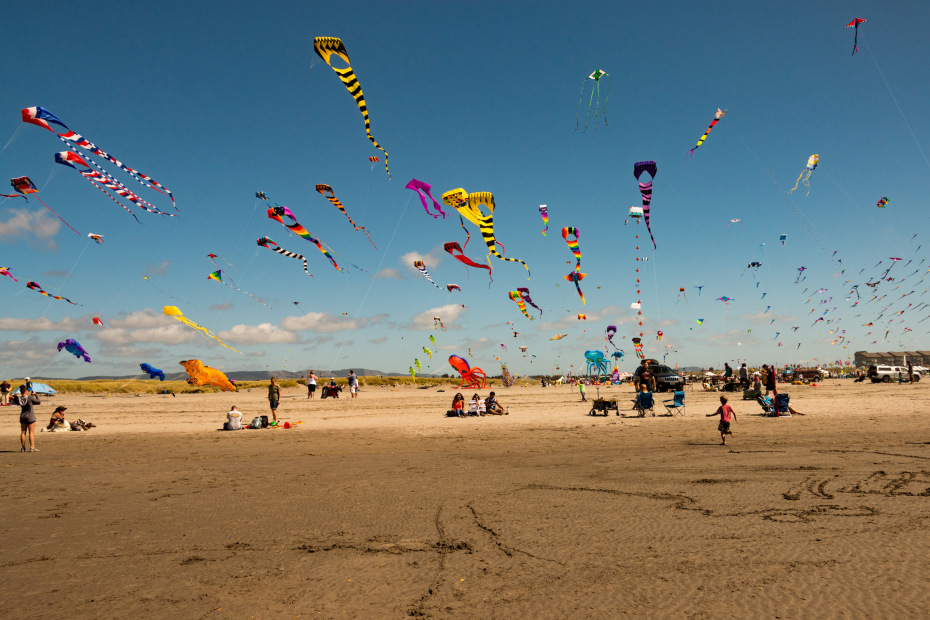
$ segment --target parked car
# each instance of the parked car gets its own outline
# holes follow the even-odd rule
[[[899,377],[907,378],[907,368],[903,366],[877,365],[873,365],[868,368],[867,374],[868,378],[874,383],[882,382],[887,383],[897,381]],[[919,380],[919,374],[915,370],[915,382]]]
[[[649,367],[649,371],[655,379],[657,392],[675,391],[682,390],[684,386],[684,379],[677,372],[666,365],[658,363],[658,360],[643,360],[650,362]],[[640,375],[645,366],[641,364],[634,372],[633,382],[638,384]]]

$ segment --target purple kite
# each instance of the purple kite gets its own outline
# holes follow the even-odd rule
[[[650,208],[652,193],[653,180],[657,171],[657,166],[655,161],[642,161],[634,164],[634,175],[638,182],[644,171],[650,175],[650,179],[648,183],[639,182],[639,185],[642,196],[643,206],[643,216],[651,239],[656,249],[657,247],[651,230],[650,221]]]

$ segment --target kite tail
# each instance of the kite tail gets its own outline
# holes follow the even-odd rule
[[[391,177],[388,166],[388,153],[376,140],[371,133],[370,128],[370,120],[366,102],[358,81],[350,65],[344,69],[339,69],[332,67],[355,100],[362,114],[364,119],[366,135],[372,144],[384,153],[385,157],[385,169],[390,180]]]
[[[598,129],[598,125],[599,99],[599,80],[597,80],[596,83],[597,99],[595,104],[596,108],[595,117],[595,133]],[[593,96],[594,89],[592,89],[592,94]]]
[[[489,246],[491,250],[488,255],[488,259],[492,254],[501,260],[520,263],[524,266],[528,273],[527,281],[529,281],[531,277],[531,273],[529,268],[527,264],[522,260],[515,258],[509,258],[505,257],[498,252],[493,246]]]
[[[608,126],[607,115],[607,106],[609,98],[610,78],[608,74],[607,79],[607,88],[605,96],[605,126]]]
[[[74,232],[79,235],[81,234],[76,230],[69,224],[59,215],[45,203],[36,195],[36,199],[42,204],[50,211],[55,214],[58,219]]]
[[[800,183],[806,169],[801,171],[801,173],[796,181],[795,185],[792,189],[788,191],[788,195],[789,194],[793,193],[793,191],[797,190],[799,183]]]
[[[463,249],[467,247],[467,244],[470,240],[470,233],[466,227],[465,227],[463,218],[460,214],[460,224],[463,229],[466,233],[467,237],[465,242],[462,247]]]
[[[579,118],[580,108],[583,102],[583,92],[585,83],[587,79],[586,77],[582,82],[579,99],[579,103],[578,107],[576,111],[576,127],[573,133],[576,132],[579,127]],[[587,124],[587,117],[586,122]]]
[[[589,106],[586,112],[585,127],[585,128],[582,133],[586,133],[587,128],[588,124],[588,119],[590,111],[590,106],[593,101],[594,93],[595,89],[593,87],[591,90],[591,95],[589,99]]]

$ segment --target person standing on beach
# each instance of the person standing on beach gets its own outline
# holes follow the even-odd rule
[[[350,391],[351,397],[353,399],[357,397],[358,387],[358,378],[354,371],[355,370],[350,370],[348,377],[348,386]]]
[[[742,363],[739,372],[740,384],[742,389],[748,389],[749,385],[749,381],[748,370],[746,363]]]
[[[276,410],[277,410],[280,398],[280,387],[276,384],[276,379],[273,375],[270,379],[270,383],[268,389],[268,398],[272,415],[274,421],[277,421],[277,417]]]
[[[9,399],[12,386],[7,380],[3,380],[0,384],[0,405],[6,406],[10,404]]]
[[[26,452],[26,437],[28,432],[30,447],[30,452],[37,452],[34,439],[36,419],[34,405],[40,405],[41,403],[38,397],[34,394],[28,391],[26,385],[20,386],[20,394],[15,397],[16,403],[21,406],[20,422],[21,426],[21,451]]]
[[[907,361],[907,370],[909,382],[911,384],[915,383],[914,382],[914,374],[913,365],[911,361]]]
[[[774,368],[769,368],[767,364],[763,364],[762,371],[762,381],[765,387],[765,396],[770,399],[774,397],[775,383],[775,375]]]
[[[586,402],[586,389],[584,381],[579,381],[579,389],[582,401],[582,402]]]
[[[33,391],[33,385],[31,381],[30,377],[25,377],[25,385],[27,392],[32,393]]]
[[[312,399],[316,390],[317,382],[318,377],[315,374],[314,370],[310,370],[307,378],[308,394],[308,399]]]
[[[706,417],[713,417],[719,415],[721,419],[718,425],[718,431],[721,433],[722,445],[726,445],[726,435],[734,436],[730,428],[732,418],[733,422],[737,422],[735,411],[727,404],[728,400],[726,396],[720,396],[721,405],[715,413],[707,414]]]
[[[729,381],[732,376],[732,368],[726,361],[724,365],[725,367],[724,375],[725,381],[725,383],[729,383]]]

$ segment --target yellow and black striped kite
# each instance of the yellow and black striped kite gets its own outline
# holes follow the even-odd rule
[[[341,39],[334,37],[315,37],[314,42],[314,50],[337,74],[355,100],[364,118],[366,134],[371,143],[385,154],[385,168],[390,180],[390,173],[388,167],[388,152],[375,140],[370,131],[370,120],[364,96],[357,78],[352,68],[347,51]],[[336,55],[348,64],[342,69],[333,66],[330,62],[332,55]]]
[[[528,272],[528,281],[530,277],[530,269],[524,261],[514,258],[506,258],[496,250],[496,245],[503,245],[496,241],[493,229],[493,212],[495,208],[494,196],[489,192],[477,192],[469,194],[461,187],[442,194],[443,203],[456,209],[460,215],[477,225],[489,250],[488,258],[492,254],[502,260],[522,263]],[[481,205],[485,205],[489,211],[487,215],[483,214],[480,208]]]

